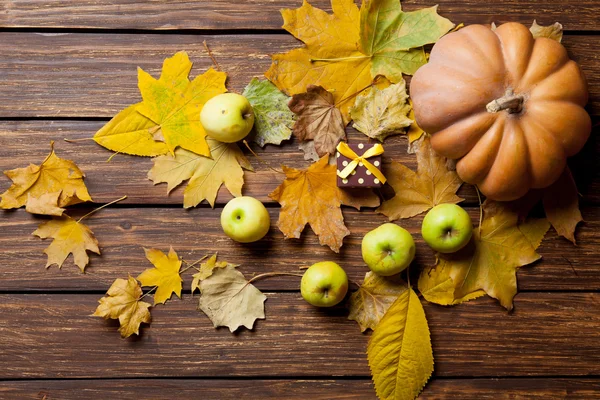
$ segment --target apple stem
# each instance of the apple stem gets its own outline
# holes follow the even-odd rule
[[[203,42],[204,47],[212,61],[217,71],[221,71],[221,69],[213,54],[208,45],[205,39]]]
[[[256,153],[251,149],[247,141],[244,138],[243,142],[247,149],[263,164],[268,168],[273,171],[280,174],[285,174],[283,171],[273,168]]]
[[[304,274],[285,272],[270,272],[266,273],[260,274],[250,279],[247,283],[248,284],[267,277],[282,276],[295,276],[302,277],[303,275]]]
[[[81,222],[84,219],[88,217],[98,211],[104,208],[123,200],[127,198],[126,194],[125,196],[121,197],[121,198],[114,200],[99,207],[91,211],[83,216],[77,220],[77,223]]]

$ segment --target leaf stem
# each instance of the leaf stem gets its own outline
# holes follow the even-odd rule
[[[137,299],[138,302],[148,295],[154,291],[158,288],[158,285],[157,285],[153,287]]]
[[[272,167],[265,161],[256,153],[251,149],[247,141],[244,138],[243,142],[247,149],[264,165],[269,169],[277,173],[286,175],[285,174],[284,172],[276,169]]]
[[[340,104],[350,99],[355,97],[367,89],[368,89],[373,86],[377,83],[381,76],[377,75],[369,85],[350,95],[340,100],[333,106],[338,107],[339,107]]]
[[[182,263],[183,261],[186,265],[187,263],[187,267],[180,271],[179,273],[182,274],[191,268],[194,268],[198,270],[199,269],[194,266],[208,257],[208,255],[205,255],[200,259],[196,261],[191,264],[182,259]]]
[[[204,47],[212,61],[215,66],[215,68],[217,71],[221,71],[221,69],[213,54],[208,45],[206,40],[204,40],[203,43]]]
[[[87,138],[73,139],[63,138],[64,141],[68,143],[74,143],[89,140],[95,140],[92,138]]]
[[[250,279],[247,283],[248,284],[267,277],[282,276],[295,276],[302,277],[303,275],[304,274],[285,272],[270,272],[266,273],[260,274]]]
[[[118,199],[114,200],[99,207],[91,211],[83,216],[77,220],[77,223],[81,222],[84,219],[98,211],[104,208],[123,200],[127,198],[127,196],[126,195]]]

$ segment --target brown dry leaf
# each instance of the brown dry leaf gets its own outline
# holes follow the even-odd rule
[[[543,37],[558,41],[559,43],[562,41],[563,33],[563,27],[561,23],[556,22],[552,25],[546,26],[539,25],[535,19],[530,29],[530,30],[534,38]]]
[[[54,264],[61,268],[69,254],[73,254],[75,264],[84,272],[85,268],[90,260],[85,250],[100,254],[98,242],[89,228],[81,222],[75,220],[68,216],[64,215],[62,217],[43,222],[33,234],[43,239],[50,238],[54,239],[52,243],[43,251],[48,257],[46,268]]]
[[[238,197],[242,195],[244,169],[253,171],[252,167],[247,159],[243,154],[236,143],[222,143],[210,138],[206,138],[213,158],[202,156],[181,148],[175,150],[175,155],[168,154],[154,158],[154,165],[148,174],[148,178],[156,184],[161,183],[168,183],[168,193],[185,180],[190,179],[184,191],[184,207],[188,208],[196,206],[206,199],[213,208],[220,187],[224,184],[233,196]]]
[[[45,209],[53,210],[75,204],[92,200],[83,181],[84,174],[74,162],[59,158],[54,151],[54,142],[51,142],[51,152],[39,166],[31,164],[27,167],[4,171],[5,175],[11,179],[13,183],[6,192],[1,195],[0,208],[7,209],[17,208],[27,204],[28,199],[37,199],[34,208],[38,211]],[[50,194],[60,192],[57,201]],[[42,204],[42,200],[47,200],[48,204]]]
[[[481,289],[490,296],[496,298],[508,310],[512,309],[512,300],[517,291],[516,271],[522,266],[532,263],[540,258],[536,250],[550,226],[546,219],[531,219],[518,226],[519,213],[508,204],[486,200],[483,205],[484,218],[480,230],[474,229],[472,242],[465,248],[454,254],[438,254],[438,265],[423,269],[419,282],[419,288],[424,296],[429,301],[445,305],[455,304],[481,296]]]
[[[133,277],[129,276],[127,280],[123,279],[116,279],[108,290],[107,295],[99,300],[100,304],[92,316],[104,317],[106,319],[118,319],[120,324],[119,332],[123,338],[129,337],[133,334],[139,334],[139,330],[141,323],[151,323],[151,315],[149,310],[151,304],[141,301],[142,294],[142,290],[138,283]]]
[[[144,249],[147,258],[155,267],[144,271],[136,278],[141,282],[142,286],[158,286],[154,295],[154,304],[163,304],[170,299],[173,293],[181,297],[182,284],[183,280],[180,275],[180,270],[182,262],[171,246],[168,255],[157,249]]]
[[[339,252],[344,237],[351,233],[344,224],[340,204],[347,204],[357,208],[374,204],[380,200],[374,193],[366,194],[361,198],[354,196],[350,193],[344,193],[336,184],[336,166],[328,164],[328,156],[324,156],[318,162],[314,163],[306,170],[298,170],[284,166],[282,168],[286,175],[286,180],[268,196],[282,205],[277,225],[286,238],[299,238],[307,222],[319,238],[320,244],[329,246],[334,252]]]
[[[408,287],[406,282],[396,276],[392,277],[382,277],[372,272],[368,272],[365,276],[364,281],[357,291],[350,296],[349,305],[349,315],[347,319],[357,321],[362,333],[368,329],[374,329],[390,307],[396,300]]]
[[[244,277],[242,273],[236,270],[234,266],[229,265],[224,268],[214,270],[211,276],[201,281],[199,285],[201,296],[199,300],[199,309],[209,317],[213,323],[214,327],[227,326],[232,333],[237,330],[240,326],[244,326],[248,329],[252,329],[256,319],[265,319],[264,306],[267,297],[248,281]]]
[[[578,202],[578,193],[577,188],[568,166],[559,179],[553,185],[543,190],[543,204],[548,221],[554,227],[558,234],[568,239],[574,244],[576,244],[575,235],[575,231],[578,223],[583,221]]]
[[[214,270],[218,268],[224,268],[228,266],[231,266],[235,268],[240,265],[235,264],[231,264],[225,261],[221,261],[217,262],[217,254],[213,254],[206,262],[200,264],[199,271],[193,275],[193,280],[191,286],[191,291],[193,294],[195,290],[200,288],[199,284],[203,280],[209,277],[213,274]]]
[[[333,154],[338,143],[345,138],[345,127],[340,110],[335,105],[333,95],[322,87],[320,86],[309,85],[305,93],[294,94],[288,105],[290,110],[296,114],[298,118],[293,128],[293,133],[300,141],[314,140],[315,150],[320,157],[328,153]]]
[[[57,216],[62,216],[65,209],[57,206],[61,191],[56,192],[43,194],[39,197],[32,197],[30,192],[28,193],[26,205],[26,211],[33,214],[37,214]]]
[[[402,218],[409,218],[419,214],[439,204],[448,203],[456,204],[464,200],[455,194],[462,184],[462,182],[455,171],[450,171],[447,167],[445,158],[437,155],[431,147],[429,139],[426,135],[417,144],[416,150],[418,169],[417,173],[397,162],[392,162],[390,167],[385,172],[388,182],[395,191],[395,197],[385,201],[376,211],[387,216],[390,221]]]

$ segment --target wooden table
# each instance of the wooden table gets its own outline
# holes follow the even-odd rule
[[[151,160],[119,155],[107,164],[109,153],[89,140],[71,144],[61,140],[89,138],[116,112],[140,98],[136,82],[137,65],[157,76],[164,58],[186,49],[195,63],[192,76],[212,65],[201,44],[205,39],[229,77],[229,89],[240,91],[253,76],[261,76],[271,63],[269,55],[301,45],[281,29],[280,8],[298,8],[301,0],[160,0],[2,0],[0,9],[0,169],[5,170],[40,162],[48,152],[50,140],[55,140],[59,156],[76,161],[87,175],[86,182],[96,203],[105,203],[126,194],[129,199],[94,215],[87,222],[99,240],[103,256],[93,256],[84,275],[69,260],[63,268],[44,269],[46,243],[30,234],[42,220],[20,210],[0,214],[0,399],[159,399],[182,398],[221,399],[322,399],[375,398],[365,354],[367,340],[342,307],[323,311],[307,305],[299,296],[297,278],[277,278],[256,283],[268,295],[267,320],[258,322],[253,330],[231,334],[225,329],[215,330],[208,319],[196,310],[196,300],[189,293],[153,310],[153,322],[138,339],[120,340],[114,323],[89,316],[113,280],[149,268],[141,247],[167,248],[172,244],[182,257],[192,260],[214,250],[248,275],[276,270],[296,271],[298,265],[329,259],[341,263],[354,281],[360,281],[366,271],[358,251],[362,235],[385,221],[382,215],[343,209],[351,233],[339,255],[320,245],[308,229],[301,240],[285,240],[275,226],[264,240],[252,246],[234,244],[222,234],[218,220],[221,207],[231,196],[223,189],[214,210],[204,205],[191,210],[183,210],[181,189],[168,197],[164,186],[153,186],[146,176]],[[544,260],[519,272],[519,289],[513,313],[508,314],[492,299],[484,298],[449,309],[425,303],[435,353],[435,375],[421,398],[486,399],[531,397],[600,399],[600,182],[597,138],[593,135],[583,152],[572,162],[583,197],[581,207],[586,222],[579,228],[577,248],[551,231],[539,250]],[[455,22],[478,23],[517,21],[530,24],[535,17],[543,25],[561,21],[567,30],[563,41],[573,58],[581,64],[590,82],[590,112],[599,123],[600,102],[600,0],[421,0],[404,1],[405,10],[440,3],[440,12]],[[253,159],[256,173],[247,173],[244,192],[267,203],[274,222],[279,208],[266,196],[281,182],[281,177]],[[259,152],[271,166],[285,165],[302,168],[308,165],[294,142],[281,147],[269,146]],[[395,136],[386,143],[386,156],[415,168],[415,157],[406,153],[406,140]],[[418,264],[433,263],[433,255],[419,238],[420,218],[401,222],[418,240]],[[460,192],[475,220],[478,211],[476,194],[470,186]],[[75,208],[74,215],[82,215],[96,205]],[[328,0],[314,0],[312,4],[329,10]],[[0,191],[9,187],[9,180],[1,177]]]

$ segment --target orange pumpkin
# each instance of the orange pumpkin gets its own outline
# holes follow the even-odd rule
[[[591,133],[591,120],[584,108],[588,98],[587,83],[577,63],[570,60],[564,47],[556,41],[545,38],[534,39],[528,28],[519,23],[506,23],[494,30],[484,25],[472,25],[444,36],[434,46],[428,63],[417,71],[411,82],[410,89],[416,120],[420,127],[432,135],[431,144],[435,151],[456,161],[457,174],[466,182],[476,184],[487,197],[501,201],[514,200],[524,195],[532,188],[544,188],[556,181],[566,166],[566,159],[579,151]]]

